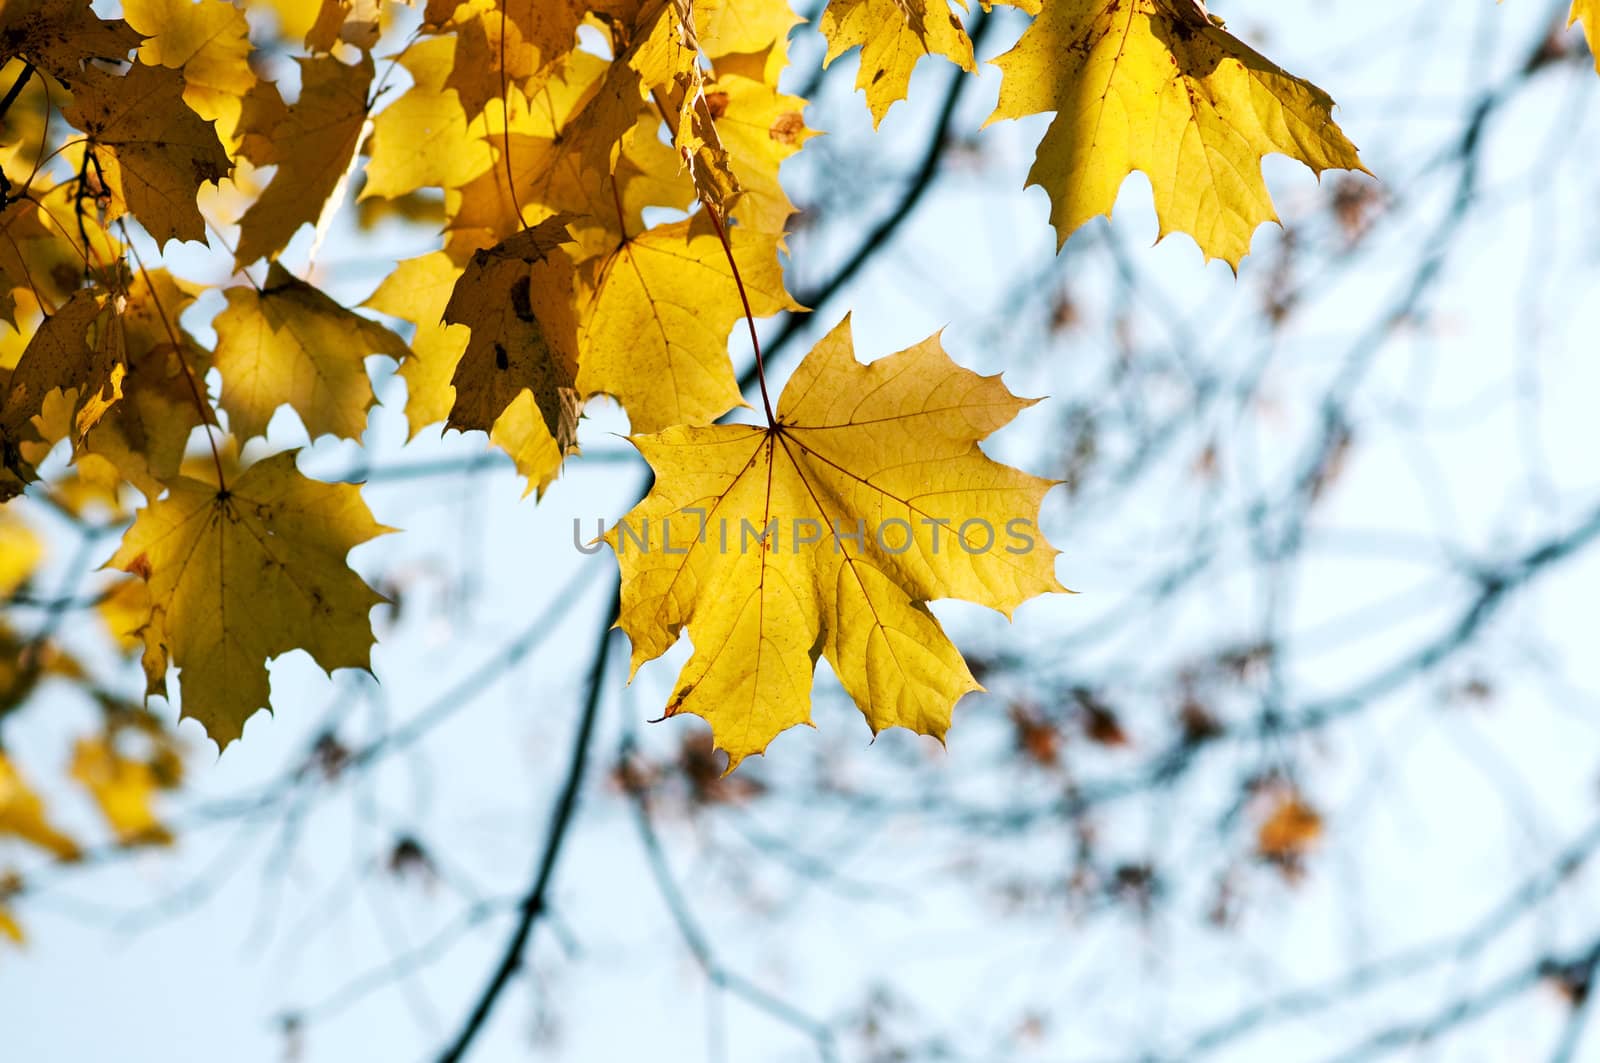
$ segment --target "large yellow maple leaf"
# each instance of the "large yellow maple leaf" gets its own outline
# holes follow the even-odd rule
[[[167,495],[141,510],[108,565],[140,576],[147,582],[152,610],[147,623],[167,660],[180,669],[182,712],[199,721],[222,749],[240,736],[246,719],[269,704],[268,660],[295,649],[305,649],[326,672],[339,668],[368,668],[373,637],[368,612],[383,600],[346,564],[350,549],[389,530],[374,521],[355,485],[317,482],[299,473],[291,450],[250,465],[224,488],[189,476],[169,480]]]
[[[1216,24],[1167,0],[1049,0],[1015,47],[995,61],[1004,73],[998,105],[990,121],[1055,111],[1027,180],[1049,192],[1059,244],[1090,218],[1111,212],[1124,178],[1137,169],[1150,179],[1162,237],[1175,230],[1191,234],[1207,258],[1223,258],[1236,269],[1260,224],[1278,219],[1259,165],[1264,154],[1283,152],[1319,173],[1330,168],[1364,170],[1355,148],[1332,119],[1333,100],[1313,84],[1283,71]]]
[[[791,726],[808,722],[814,663],[823,654],[875,732],[895,725],[942,738],[956,700],[979,685],[925,603],[957,597],[1009,613],[1031,596],[1064,589],[1054,576],[1055,551],[1035,528],[1040,502],[1054,483],[989,460],[977,444],[1033,402],[1013,396],[997,377],[979,376],[952,363],[936,337],[866,366],[856,361],[846,318],[800,364],[778,403],[775,426],[678,426],[632,439],[657,476],[650,494],[606,537],[619,557],[623,583],[619,625],[631,636],[633,669],[663,654],[686,629],[696,651],[681,673],[665,714],[692,713],[705,718],[733,767]]]
[[[864,90],[875,126],[880,123],[893,103],[906,97],[914,67],[924,55],[940,55],[969,72],[975,70],[973,46],[958,16],[951,8],[948,0],[830,0],[818,25],[828,42],[824,66],[859,44],[862,50],[856,88]]]
[[[578,388],[584,396],[600,392],[616,397],[627,410],[633,431],[650,434],[672,425],[708,423],[742,402],[728,352],[728,336],[744,312],[721,240],[699,214],[692,219],[656,227],[622,240],[610,254],[588,262],[591,295],[582,311]],[[799,308],[785,289],[778,254],[779,236],[734,228],[727,233],[753,315],[764,316]]]

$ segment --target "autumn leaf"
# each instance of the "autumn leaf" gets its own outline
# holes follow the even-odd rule
[[[1257,849],[1262,856],[1273,859],[1290,859],[1302,854],[1322,835],[1322,816],[1294,793],[1283,793],[1277,800],[1258,828]]]
[[[102,20],[95,15],[88,0],[9,0],[0,9],[0,55],[25,57],[30,63],[69,84],[76,80],[87,58],[101,58],[114,62],[124,61],[131,50],[139,46],[140,35],[121,20]]]
[[[150,235],[161,245],[174,238],[203,242],[206,227],[195,200],[202,184],[218,182],[230,172],[231,163],[213,127],[184,103],[184,80],[176,70],[136,63],[122,76],[89,66],[73,83],[73,103],[63,111],[67,121],[83,130],[92,146],[110,151],[94,155],[112,187]]]
[[[413,87],[376,115],[362,196],[397,197],[426,186],[459,187],[488,170],[494,159],[489,145],[482,137],[482,122],[473,124],[470,136],[468,117],[456,92],[444,84],[452,68],[453,46],[449,38],[432,38],[415,43],[399,60],[412,77]]]
[[[199,720],[222,749],[240,736],[246,719],[269,704],[268,660],[295,649],[305,649],[323,669],[368,668],[373,639],[368,612],[385,599],[369,588],[344,560],[350,549],[389,530],[374,522],[355,485],[320,483],[299,473],[291,450],[250,465],[225,488],[186,476],[168,481],[168,495],[141,510],[107,565],[139,576],[147,582],[153,611],[150,620],[171,663],[180,669],[182,715]]]
[[[227,290],[228,307],[216,317],[217,346],[214,361],[223,378],[221,406],[229,415],[229,427],[241,440],[264,434],[274,411],[286,404],[294,408],[312,439],[325,434],[357,439],[365,429],[367,412],[375,401],[363,359],[371,354],[384,354],[401,362],[410,354],[405,344],[390,330],[350,311],[274,262],[261,289],[241,285]]]
[[[1600,74],[1600,0],[1573,0],[1568,23],[1569,27],[1581,21],[1586,39],[1595,62],[1596,70]]]
[[[539,69],[541,56],[536,48],[523,39],[516,23],[502,17],[493,4],[484,0],[467,9],[465,18],[458,14],[453,21],[457,31],[453,37],[440,39],[451,47],[451,57],[443,85],[456,95],[466,118],[475,118],[481,115],[490,102],[503,99],[506,90],[523,84]]]
[[[572,307],[574,280],[572,262],[560,246],[571,242],[561,215],[476,253],[455,285],[443,315],[445,322],[467,326],[472,334],[451,380],[456,396],[447,421],[451,428],[489,430],[520,392],[531,391],[551,436],[563,452],[575,447],[579,402],[575,384],[577,369],[577,319]]]
[[[705,100],[716,123],[742,193],[730,214],[736,222],[755,231],[782,235],[795,209],[778,178],[781,164],[800,150],[814,134],[806,127],[802,113],[806,102],[799,97],[782,94],[763,82],[729,74],[706,86]]]
[[[862,49],[856,87],[866,91],[867,102],[876,128],[894,102],[906,98],[913,69],[924,55],[940,55],[969,73],[975,70],[973,46],[959,18],[947,0],[830,0],[818,25],[828,43],[824,67],[857,45]]]
[[[36,309],[65,303],[81,284],[82,258],[52,218],[39,203],[17,199],[0,210],[0,274],[6,286],[0,296],[0,319],[13,326],[19,323],[17,308]],[[56,197],[46,196],[42,201],[50,210],[56,207]]]
[[[282,109],[274,88],[259,84],[245,106],[243,153],[256,165],[276,165],[278,169],[271,183],[241,219],[236,261],[240,268],[262,257],[275,257],[303,224],[316,222],[345,178],[366,125],[367,92],[375,71],[371,57],[364,54],[360,62],[349,66],[330,56],[298,60],[301,72],[301,92],[295,103]]]
[[[162,492],[162,481],[178,474],[190,433],[202,424],[215,424],[203,382],[211,364],[211,354],[177,322],[195,296],[163,269],[137,274],[124,298],[120,319],[126,346],[126,372],[121,381],[122,397],[88,433],[83,449],[108,461],[122,477],[150,498]]]
[[[1063,589],[1054,576],[1055,552],[1034,528],[1040,502],[1053,483],[989,460],[977,444],[1032,403],[1013,396],[996,377],[982,377],[953,364],[936,337],[865,367],[855,360],[846,318],[800,364],[778,403],[776,426],[682,426],[631,438],[657,475],[649,496],[607,535],[623,571],[620,624],[633,642],[633,669],[667,651],[686,630],[696,650],[680,675],[665,714],[691,713],[705,717],[733,766],[791,726],[809,722],[813,667],[820,652],[876,733],[894,725],[943,738],[956,700],[979,685],[925,603],[938,598],[962,598],[1009,614],[1031,596]],[[1006,533],[1025,531],[1029,542],[1006,543]]]
[[[70,770],[72,777],[87,789],[122,846],[167,845],[172,843],[172,834],[158,819],[152,802],[156,794],[165,787],[155,767],[150,763],[127,756],[118,751],[110,735],[102,737],[82,738],[75,743]]]
[[[74,840],[50,823],[43,800],[22,776],[4,753],[0,753],[0,837],[13,836],[47,850],[61,860],[76,860],[82,851]]]
[[[578,387],[581,394],[607,393],[623,403],[635,433],[653,433],[673,425],[709,423],[742,402],[728,353],[728,336],[744,312],[720,239],[700,217],[657,227],[623,241],[608,255],[588,263],[587,282],[592,293],[582,311]],[[733,255],[756,317],[799,308],[784,288],[776,236],[732,228],[729,233]]]
[[[47,317],[34,333],[10,377],[0,408],[0,462],[19,482],[8,489],[9,480],[0,482],[0,501],[19,490],[21,483],[33,479],[31,465],[21,454],[22,444],[37,437],[37,423],[45,418],[47,401],[54,395],[71,393],[72,434],[76,445],[120,398],[126,363],[121,323],[114,307],[86,290],[80,290],[56,313]]]
[[[451,379],[470,338],[470,330],[444,322],[444,309],[463,271],[442,251],[401,261],[363,305],[373,310],[411,323],[416,329],[408,345],[412,353],[400,366],[399,375],[407,382],[406,412],[412,437],[430,425],[446,421],[455,400]]]
[[[1259,224],[1278,219],[1261,172],[1261,158],[1268,153],[1286,153],[1319,174],[1332,167],[1365,171],[1353,146],[1332,119],[1333,99],[1311,83],[1286,73],[1216,24],[1197,25],[1155,0],[1051,0],[1014,48],[995,61],[1004,73],[999,103],[990,121],[1055,111],[1027,181],[1048,191],[1059,244],[1091,217],[1110,214],[1123,181],[1134,169],[1144,172],[1151,182],[1161,237],[1178,230],[1193,236],[1207,259],[1221,258],[1237,269]]]
[[[184,85],[183,98],[203,119],[216,120],[221,137],[230,139],[241,115],[242,99],[257,82],[247,60],[251,50],[248,25],[242,10],[223,0],[123,0],[123,15],[131,26],[147,38],[140,46],[140,61],[151,66],[162,66],[182,70]]]
[[[472,333],[465,327],[443,321],[445,307],[463,272],[441,251],[401,262],[364,305],[386,314],[412,322],[417,328],[409,344],[414,355],[402,364],[399,371],[408,388],[406,411],[412,437],[430,425],[446,421],[456,400],[451,381]],[[541,492],[557,477],[564,455],[552,436],[530,390],[522,388],[495,421],[490,433],[491,441],[507,453],[528,482],[527,492]]]
[[[43,547],[35,533],[19,516],[6,509],[0,509],[0,597],[8,597],[31,578],[43,555]]]
[[[762,52],[785,40],[793,27],[803,21],[786,0],[765,0],[759,3],[751,3],[746,0],[694,0],[692,7],[695,29],[702,51],[713,60],[732,55],[751,55]]]

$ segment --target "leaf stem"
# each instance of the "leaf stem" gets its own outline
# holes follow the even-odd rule
[[[136,248],[128,236],[125,224],[119,221],[124,242],[148,288],[152,302],[173,346],[178,362],[183,369],[189,392],[203,426],[217,476],[218,492],[225,492],[228,488],[218,446],[211,430],[215,425],[215,418],[210,406],[203,398],[193,369],[185,355],[183,344],[161,301],[155,285]]]
[[[771,402],[765,371],[763,353],[754,320],[753,311],[731,244],[726,228],[716,208],[708,201],[702,198],[702,204],[715,229],[724,251],[743,306],[744,314],[753,348],[758,382],[769,430],[776,430],[777,422]]]
[[[697,198],[712,223],[721,244],[740,298],[753,348],[758,382],[769,430],[776,430],[777,423],[766,379],[763,353],[755,324],[752,306],[735,257],[725,223],[716,205],[702,193],[696,185]],[[676,141],[678,132],[662,99],[659,90],[652,89],[651,98],[666,127]],[[702,93],[697,91],[696,105],[703,111],[707,124],[714,124],[714,119]],[[692,168],[693,163],[685,149],[683,163]]]
[[[500,23],[498,73],[504,128],[501,152],[503,168],[506,176],[508,193],[514,211],[516,224],[519,231],[526,228],[514,181],[511,157],[511,110],[505,64],[505,49],[507,18],[506,4],[502,3],[500,7]]]

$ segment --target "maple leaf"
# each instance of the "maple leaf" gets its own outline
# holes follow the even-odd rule
[[[1600,74],[1600,0],[1573,0],[1569,15],[1568,27],[1581,21],[1586,39],[1595,62],[1596,70]]]
[[[491,148],[481,137],[481,122],[473,124],[476,135],[469,135],[469,121],[456,92],[445,84],[452,67],[453,44],[445,37],[416,42],[401,58],[401,63],[413,78],[413,87],[376,115],[361,197],[380,196],[395,198],[425,186],[460,187],[487,171],[493,162]]]
[[[781,163],[799,151],[814,133],[806,128],[802,113],[806,102],[798,97],[781,94],[764,82],[734,75],[724,75],[706,87],[705,97],[709,111],[715,120],[742,193],[731,212],[732,219],[757,232],[782,234],[795,208],[778,180]]]
[[[406,381],[408,390],[406,412],[412,437],[430,425],[446,421],[456,398],[450,381],[471,336],[468,328],[443,322],[444,309],[463,271],[444,252],[435,252],[400,262],[362,306],[414,324],[415,330],[408,345],[412,353],[400,366],[399,375]]]
[[[274,88],[259,84],[245,104],[243,153],[255,164],[279,167],[271,183],[241,219],[236,260],[239,268],[260,258],[276,256],[304,223],[316,222],[346,177],[366,124],[367,92],[375,71],[371,57],[364,54],[360,62],[349,66],[332,57],[300,58],[301,92],[295,103],[284,108]]]
[[[35,534],[21,518],[7,509],[0,509],[0,597],[8,597],[31,578],[43,555],[43,548]]]
[[[640,75],[640,81],[667,120],[673,141],[690,174],[699,199],[725,218],[741,190],[704,94],[700,46],[688,0],[659,0],[647,7],[635,29],[636,39],[622,58]]]
[[[1330,167],[1365,171],[1355,148],[1332,119],[1333,99],[1309,82],[1286,73],[1214,23],[1199,25],[1156,0],[1050,0],[1014,48],[994,61],[1004,71],[999,103],[989,121],[1055,111],[1027,181],[1048,191],[1059,244],[1091,217],[1110,214],[1122,183],[1133,170],[1143,171],[1151,182],[1161,237],[1178,230],[1192,236],[1208,259],[1221,258],[1237,269],[1259,224],[1278,220],[1259,163],[1266,153],[1286,153],[1319,174]]]
[[[139,46],[140,35],[121,20],[102,20],[95,15],[88,0],[9,0],[0,9],[0,55],[25,57],[29,62],[67,84],[75,82],[85,59],[100,58],[115,62],[124,61],[131,50]]]
[[[125,298],[120,320],[126,346],[126,372],[121,381],[121,398],[88,433],[83,450],[106,459],[118,473],[148,497],[158,496],[163,489],[161,482],[178,474],[191,431],[200,425],[215,423],[204,397],[204,378],[211,365],[211,354],[177,324],[180,315],[195,297],[164,270],[149,270],[136,275]]]
[[[581,394],[605,393],[616,397],[627,411],[633,431],[650,434],[672,425],[708,423],[742,402],[728,353],[728,336],[743,314],[739,293],[719,237],[698,217],[653,228],[622,241],[609,255],[589,261],[587,277],[592,293],[582,311],[578,387]],[[734,228],[727,233],[754,316],[801,309],[784,288],[776,236]]]
[[[108,159],[96,155],[113,189],[151,236],[161,245],[172,239],[204,241],[206,225],[195,201],[202,184],[218,182],[229,173],[232,165],[213,127],[184,103],[184,80],[177,70],[135,63],[121,77],[90,66],[73,83],[73,103],[63,111],[67,120],[84,132],[93,146],[110,149]]]
[[[72,838],[55,827],[48,819],[42,798],[27,782],[4,753],[0,753],[0,837],[13,836],[50,851],[60,860],[76,860],[81,854],[80,848]]]
[[[295,649],[305,649],[322,669],[368,668],[373,637],[368,612],[385,600],[348,567],[345,555],[354,547],[390,530],[374,522],[355,485],[322,483],[305,477],[295,466],[295,452],[289,450],[250,465],[224,488],[186,475],[167,482],[168,494],[141,510],[107,565],[139,576],[147,582],[152,611],[148,621],[166,657],[180,669],[182,715],[198,720],[222,749],[241,735],[246,719],[269,705],[268,660]]]
[[[571,242],[560,215],[475,254],[456,284],[443,315],[445,322],[468,326],[472,335],[452,378],[456,397],[449,416],[449,427],[489,430],[519,392],[531,391],[551,436],[563,452],[575,447],[579,403],[575,383],[577,368],[577,320],[572,308],[574,282],[572,262],[560,246]]]
[[[406,413],[412,437],[430,425],[446,421],[456,400],[451,381],[471,337],[469,328],[443,321],[445,308],[463,272],[442,251],[402,262],[363,305],[415,324],[416,330],[409,344],[414,355],[402,364],[398,373],[406,380],[408,391]],[[495,421],[490,433],[491,441],[508,454],[527,481],[527,492],[541,492],[557,477],[564,453],[555,441],[530,389],[522,388]]]
[[[633,643],[632,669],[666,652],[686,629],[696,651],[681,673],[665,714],[693,713],[706,719],[732,767],[789,727],[808,722],[815,657],[824,655],[875,733],[893,725],[943,738],[956,700],[979,685],[925,603],[953,596],[1005,612],[1041,593],[1064,590],[1053,575],[1056,552],[1033,530],[1040,502],[1054,483],[989,460],[977,444],[1033,402],[1014,397],[996,377],[982,377],[953,364],[936,337],[865,367],[855,360],[847,317],[798,366],[778,404],[775,426],[682,426],[631,438],[657,475],[651,493],[607,536],[622,567],[621,625]],[[1029,548],[1001,542],[1018,519],[1026,523]]]
[[[140,46],[140,62],[182,70],[185,102],[204,119],[216,120],[222,137],[230,139],[242,112],[242,98],[257,82],[247,60],[250,52],[249,27],[242,10],[222,0],[123,0],[123,15],[131,26],[147,38]]]
[[[228,306],[214,320],[218,340],[214,358],[223,380],[221,403],[233,432],[243,440],[264,434],[274,412],[284,404],[292,405],[312,439],[327,433],[357,439],[365,429],[366,415],[375,400],[363,359],[370,354],[383,354],[402,362],[410,353],[403,341],[386,327],[355,314],[273,262],[263,287],[236,286],[227,290]]]
[[[46,404],[54,394],[69,393],[73,396],[69,410],[75,444],[83,438],[119,398],[126,365],[121,326],[113,306],[84,289],[38,326],[10,377],[0,409],[0,461],[19,482],[0,481],[0,501],[16,492],[22,483],[34,479],[33,471],[19,451],[23,443],[38,438],[38,423],[46,417]]]
[[[856,87],[864,90],[875,127],[880,123],[893,103],[906,97],[914,67],[924,55],[940,55],[969,73],[975,70],[973,47],[958,15],[949,7],[949,0],[830,0],[818,25],[828,42],[824,67],[858,44],[862,49]]]
[[[694,0],[692,6],[694,27],[702,49],[706,55],[714,60],[731,55],[747,55],[760,53],[786,40],[790,29],[804,21],[785,0],[769,0],[759,3],[749,3],[744,0]]]
[[[116,747],[110,735],[102,737],[81,738],[75,744],[69,773],[88,790],[122,846],[170,845],[173,836],[157,817],[151,801],[165,787],[156,767],[150,763],[124,755]]]
[[[538,48],[523,39],[517,23],[504,17],[487,2],[462,9],[453,20],[456,30],[454,38],[443,38],[451,46],[452,56],[444,85],[456,94],[467,118],[480,116],[490,102],[502,100],[508,88],[522,85],[537,72],[542,64]]]

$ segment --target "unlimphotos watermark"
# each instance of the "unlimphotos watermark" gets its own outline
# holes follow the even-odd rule
[[[865,519],[826,522],[811,517],[771,518],[764,524],[745,518],[712,520],[705,508],[687,507],[679,514],[696,518],[693,527],[677,518],[638,521],[622,520],[613,525],[616,553],[687,555],[692,547],[710,547],[724,554],[755,551],[799,553],[803,549],[830,542],[834,552],[875,550],[888,555],[901,555],[918,545],[936,555],[955,549],[972,556],[1000,550],[1015,556],[1033,552],[1039,537],[1034,522],[1026,518],[1009,518],[1000,529],[987,518],[921,517],[915,521],[894,516],[871,524]],[[595,519],[595,536],[585,539],[582,518],[573,518],[573,544],[581,553],[596,554],[607,531],[603,519]]]

